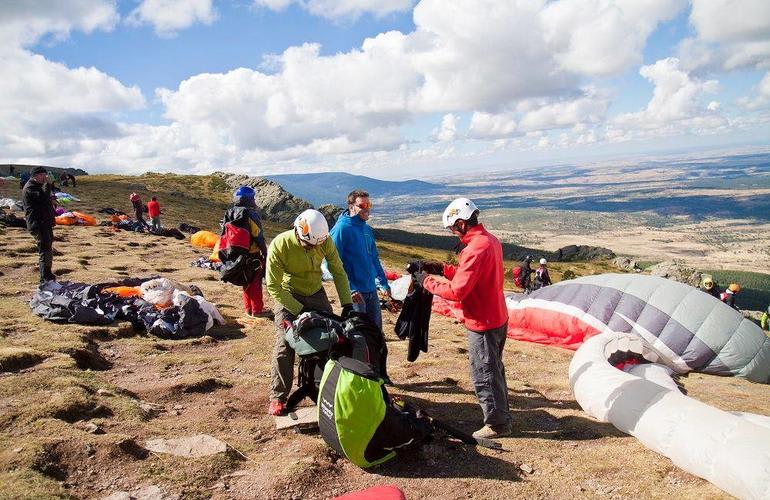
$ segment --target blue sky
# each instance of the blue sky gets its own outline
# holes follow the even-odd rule
[[[114,3],[108,0],[41,1],[0,4],[0,58],[19,80],[0,84],[5,96],[0,124],[0,162],[28,162],[76,166],[91,171],[141,172],[152,170],[200,173],[223,170],[257,174],[339,170],[385,178],[429,177],[436,172],[586,160],[643,153],[769,146],[770,87],[770,2],[742,0],[738,9],[728,0],[558,0],[550,2],[403,0],[134,0]]]

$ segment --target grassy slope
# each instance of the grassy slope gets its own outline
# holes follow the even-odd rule
[[[22,230],[10,229],[0,241],[0,479],[4,498],[102,497],[116,490],[154,484],[186,498],[228,497],[239,498],[321,498],[374,484],[396,483],[406,490],[409,498],[532,497],[607,496],[608,492],[623,496],[698,498],[721,496],[714,487],[681,471],[634,440],[585,417],[571,397],[565,374],[570,357],[567,351],[510,341],[505,352],[517,435],[504,443],[515,452],[506,454],[469,449],[438,440],[414,459],[406,457],[371,474],[334,459],[317,437],[278,433],[265,413],[273,327],[268,321],[240,318],[240,290],[221,284],[213,273],[187,266],[200,253],[183,241],[95,228],[74,227],[57,230],[55,270],[70,280],[96,282],[122,276],[160,273],[186,283],[199,283],[207,298],[218,304],[228,324],[213,329],[208,338],[171,342],[135,334],[126,323],[99,327],[50,324],[30,314],[26,301],[35,285],[36,256],[32,239]],[[478,424],[478,409],[467,374],[467,363],[461,327],[445,317],[432,319],[430,351],[413,364],[405,362],[405,343],[389,342],[391,374],[400,384],[395,392],[470,431]],[[83,179],[74,193],[85,200],[76,207],[93,214],[102,205],[129,210],[128,193],[159,194],[166,224],[184,222],[214,229],[227,199],[209,178],[149,175],[140,177],[101,176]],[[766,388],[735,379],[722,379],[694,374],[685,382],[692,395],[724,409],[770,413],[770,402]],[[159,455],[143,456],[138,446],[149,438],[182,436],[209,432],[246,454],[188,460]],[[448,259],[447,251],[382,242],[379,246],[387,268],[399,269],[411,258]],[[551,271],[556,280],[568,269],[580,275],[611,271],[606,263],[555,263]],[[74,423],[85,419],[102,427],[104,434],[87,434]],[[517,469],[521,461],[530,464],[536,472],[526,476]],[[392,330],[394,316],[385,314],[386,329]],[[243,475],[228,478],[227,473],[243,469]],[[9,188],[1,188],[1,196],[16,194]],[[268,224],[268,235],[281,229]]]

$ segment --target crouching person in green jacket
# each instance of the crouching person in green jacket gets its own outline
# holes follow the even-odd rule
[[[287,400],[293,384],[295,353],[284,339],[287,322],[293,322],[303,309],[332,313],[332,308],[322,284],[321,262],[326,258],[342,307],[342,316],[346,318],[352,309],[352,299],[348,280],[336,249],[329,235],[328,223],[320,212],[310,209],[303,212],[296,218],[293,229],[281,233],[272,240],[267,253],[266,278],[267,289],[275,302],[274,312],[275,316],[276,338],[273,354],[271,372],[272,384],[268,414],[279,415],[285,413]]]
[[[318,404],[318,417],[320,433],[327,444],[356,465],[365,468],[380,464],[396,457],[396,451],[417,446],[430,438],[433,428],[429,421],[407,406],[391,399],[384,387],[384,382],[369,364],[349,357],[341,357],[327,362],[320,386]]]

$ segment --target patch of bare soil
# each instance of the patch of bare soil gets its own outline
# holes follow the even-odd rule
[[[0,352],[13,362],[0,372],[0,481],[3,498],[102,498],[116,491],[133,492],[154,484],[167,496],[228,499],[285,498],[321,499],[374,485],[397,484],[409,498],[567,498],[571,497],[726,498],[715,486],[679,470],[670,461],[644,448],[637,440],[586,416],[572,399],[567,378],[570,351],[511,341],[506,345],[505,358],[515,435],[501,440],[507,451],[468,447],[439,434],[423,449],[371,470],[360,470],[332,452],[317,435],[275,430],[274,420],[266,414],[274,328],[270,320],[245,318],[241,313],[241,289],[218,282],[213,272],[187,266],[199,254],[186,241],[94,228],[60,228],[54,269],[69,269],[65,279],[95,283],[125,275],[161,274],[181,282],[198,284],[208,299],[217,304],[228,322],[198,340],[166,341],[132,331],[126,322],[103,327],[51,324],[32,315],[26,303],[37,282],[37,259],[31,237],[23,230],[8,229],[0,244]],[[392,392],[469,432],[482,425],[480,410],[469,379],[463,327],[445,317],[432,318],[429,351],[412,364],[406,361],[406,344],[393,337],[395,316],[384,311],[389,351],[389,371],[396,385]],[[768,388],[736,379],[692,375],[683,381],[691,396],[724,409],[770,414]],[[192,459],[149,453],[142,445],[151,439],[184,437],[204,433],[226,442],[232,453]],[[400,268],[413,248],[399,257],[391,250],[388,265]],[[336,297],[333,287],[328,287],[329,297]]]

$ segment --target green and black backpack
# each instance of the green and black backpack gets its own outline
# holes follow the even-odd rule
[[[431,424],[408,411],[400,410],[392,404],[381,379],[370,365],[346,356],[327,361],[320,385],[318,404],[318,416],[320,432],[326,443],[354,464],[364,468],[380,464],[395,457],[397,449],[419,444],[432,434]]]

